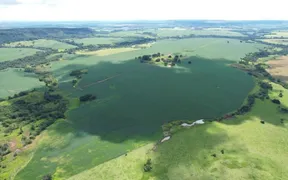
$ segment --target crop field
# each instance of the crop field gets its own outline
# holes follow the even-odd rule
[[[209,123],[186,129],[180,130],[173,135],[171,139],[157,146],[155,151],[152,150],[153,145],[149,144],[133,151],[124,156],[112,160],[73,176],[68,180],[77,180],[75,179],[87,180],[93,178],[101,180],[108,179],[136,179],[162,180],[166,179],[219,179],[228,180],[233,179],[237,180],[244,179],[251,179],[262,180],[264,176],[266,180],[283,179],[288,179],[288,170],[287,166],[288,158],[288,154],[286,150],[288,147],[288,116],[284,114],[279,113],[276,105],[267,100],[257,100],[255,106],[249,114],[232,119],[226,120],[220,123],[218,122]],[[273,84],[274,91],[270,93],[271,97],[276,93],[278,96],[279,90],[283,91],[284,95],[280,100],[283,105],[288,105],[288,94],[287,90],[280,86]],[[147,173],[143,172],[143,165],[150,157],[152,161],[152,171]],[[259,123],[262,119],[266,124]],[[284,119],[284,123],[281,123],[280,119]]]
[[[263,46],[256,44],[242,44],[242,49],[239,49],[240,42],[231,40],[228,44],[226,39],[190,39],[174,41],[170,40],[160,41],[154,44],[150,48],[101,56],[92,55],[76,57],[72,60],[66,59],[51,63],[53,73],[58,80],[60,90],[70,98],[75,98],[88,93],[97,95],[97,101],[81,104],[78,108],[72,109],[67,113],[68,120],[62,120],[48,128],[41,138],[41,142],[29,163],[17,174],[16,179],[30,179],[34,177],[39,178],[48,173],[53,174],[54,179],[64,179],[77,174],[120,156],[128,152],[127,159],[130,154],[129,152],[140,147],[146,148],[161,138],[161,125],[172,120],[186,120],[204,118],[212,118],[234,110],[240,106],[247,95],[254,85],[253,79],[245,73],[227,65],[245,54]],[[146,54],[157,53],[182,53],[186,56],[181,65],[171,68],[160,67],[141,63],[135,57]],[[69,74],[73,69],[87,69],[89,74],[84,74],[77,87],[73,88]],[[201,56],[215,57],[213,60]],[[138,169],[134,174],[142,173]],[[188,61],[193,62],[188,65]],[[144,157],[139,162],[144,161]]]
[[[218,29],[208,29],[198,30],[190,29],[172,28],[164,28],[162,29],[156,30],[155,33],[156,33],[158,37],[162,37],[177,36],[182,36],[194,34],[195,35],[207,35],[224,36],[245,36],[237,32],[229,31],[225,29],[226,30]]]
[[[22,91],[23,91],[44,86],[44,83],[40,82],[36,76],[31,74],[25,73],[19,69],[10,69],[8,70],[4,70],[0,71],[0,98],[5,98],[9,96],[13,95]]]
[[[288,58],[287,56],[284,56],[280,57],[275,60],[271,60],[266,63],[271,67],[269,69],[268,67],[268,72],[273,76],[282,80],[288,82]]]
[[[80,51],[76,52],[76,54],[85,55],[89,55],[104,56],[115,54],[126,52],[139,50],[136,48],[111,48],[109,49],[105,49],[94,51]]]
[[[267,43],[277,44],[288,45],[288,39],[262,39],[263,42],[269,42]]]
[[[14,59],[22,58],[26,56],[30,56],[36,54],[36,53],[38,50],[30,48],[0,48],[0,62],[7,61],[16,60]]]
[[[283,38],[288,37],[288,31],[282,30],[284,31],[273,31],[271,34],[267,35],[264,36],[268,37],[272,37],[270,38],[276,37],[280,38],[278,37],[285,37]]]
[[[58,49],[67,49],[74,48],[75,46],[68,44],[64,43],[54,40],[42,39],[38,39],[40,40],[27,41],[23,41],[15,42],[7,44],[5,45],[8,47],[26,46],[39,47],[49,48]]]
[[[145,31],[140,31],[140,30],[138,31],[122,31],[109,33],[109,37],[121,37],[125,38],[126,36],[126,38],[129,37],[151,37],[150,35],[144,34],[142,33]]]
[[[121,38],[109,38],[111,37],[103,38],[97,37],[95,38],[88,38],[76,39],[72,39],[77,43],[83,43],[85,45],[91,45],[106,44],[112,44],[116,42],[120,42],[124,40]]]

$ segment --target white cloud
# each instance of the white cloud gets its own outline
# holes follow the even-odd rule
[[[284,0],[276,0],[272,1],[268,0],[263,1],[257,0],[205,0],[140,0],[98,0],[100,1],[92,0],[16,0],[0,0],[0,20],[23,20],[36,21],[43,20],[47,21],[76,20],[139,20],[147,19],[151,20],[164,19],[218,19],[235,20],[274,19],[283,19],[288,20],[288,15],[285,11],[285,8],[288,3]],[[6,6],[1,5],[4,1],[6,2]],[[7,2],[11,2],[9,6],[7,6]]]

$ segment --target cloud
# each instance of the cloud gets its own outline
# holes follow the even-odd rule
[[[0,5],[15,5],[20,4],[17,0],[0,0]]]

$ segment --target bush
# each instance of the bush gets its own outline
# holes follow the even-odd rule
[[[149,172],[153,169],[152,168],[151,164],[152,166],[151,159],[148,159],[146,163],[144,165],[144,169],[143,167],[144,171],[145,172]]]
[[[273,99],[272,102],[276,104],[281,104],[281,102],[277,99]]]
[[[52,176],[50,174],[46,174],[48,175],[43,176],[42,180],[52,180]]]
[[[91,94],[87,94],[85,95],[80,97],[79,100],[82,102],[91,101],[96,99],[96,96],[95,96]]]

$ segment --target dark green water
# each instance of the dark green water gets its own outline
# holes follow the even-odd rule
[[[142,64],[137,61],[129,61],[121,64],[101,63],[95,66],[89,67],[89,73],[84,76],[79,86],[81,87],[117,74],[121,75],[109,80],[86,88],[82,91],[71,91],[73,96],[78,97],[83,94],[92,93],[97,95],[98,99],[94,102],[82,105],[69,113],[69,118],[77,128],[89,133],[99,135],[104,139],[113,140],[111,133],[124,139],[137,135],[147,135],[160,129],[162,124],[174,120],[184,120],[216,117],[236,109],[241,106],[242,102],[254,85],[253,79],[245,73],[236,69],[227,66],[227,61],[212,61],[191,56],[192,64],[183,63],[181,69],[175,68],[163,68],[146,64]],[[70,83],[61,85],[62,88],[68,90],[71,85]]]

